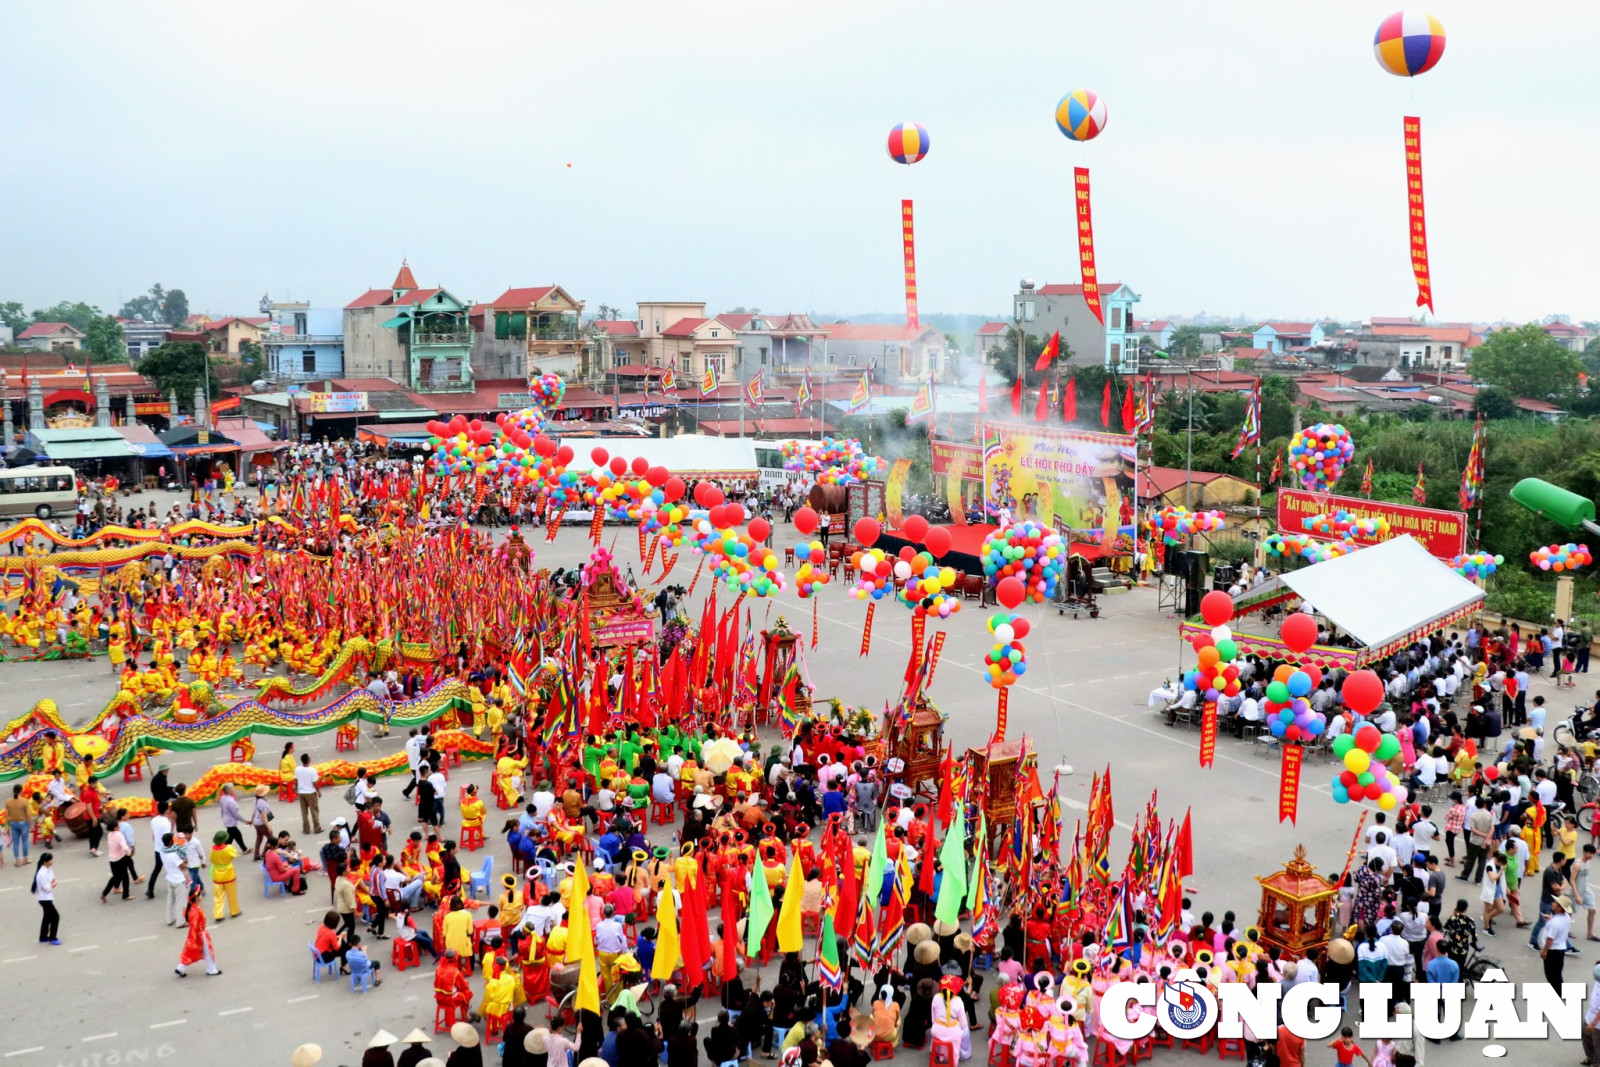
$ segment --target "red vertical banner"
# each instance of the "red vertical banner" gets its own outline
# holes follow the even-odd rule
[[[546,538],[547,541],[554,541],[560,529],[562,517],[564,513],[564,509],[557,509],[554,514],[547,517]]]
[[[907,325],[914,328],[919,328],[913,220],[913,201],[905,198],[902,202],[902,221],[906,309]]]
[[[593,504],[594,511],[591,526],[590,534],[591,540],[598,545],[603,535],[603,527],[605,515],[605,507],[601,501],[596,500]]]
[[[1199,753],[1200,766],[1208,768],[1212,765],[1216,748],[1218,725],[1216,701],[1209,701],[1204,705]]]
[[[813,602],[813,626],[811,634],[811,647],[814,651],[818,645],[818,598],[814,594],[811,598]]]
[[[1299,791],[1303,756],[1303,748],[1299,744],[1287,743],[1283,745],[1279,803],[1279,821],[1287,819],[1292,823],[1296,823]]]
[[[647,546],[647,534],[642,522],[637,528],[639,557],[642,563],[646,560]],[[648,574],[648,565],[644,569]]]
[[[918,614],[912,616],[912,631],[911,672],[913,673],[921,667],[922,657],[924,653],[924,641],[927,619],[926,615]]]
[[[924,688],[931,686],[940,656],[947,636],[945,631],[939,630],[935,634],[931,641],[927,657],[927,669],[924,684]]]
[[[997,715],[995,731],[989,744],[999,743],[1004,741],[1007,728],[1008,718],[1009,687],[1001,687],[998,691],[998,698]]]
[[[1420,119],[1416,117],[1404,117],[1404,130],[1408,196],[1410,249],[1413,272],[1418,291],[1416,302],[1417,307],[1426,306],[1430,312],[1434,311],[1432,296],[1427,241],[1420,133]]]
[[[873,620],[876,602],[868,602],[859,655],[864,656],[869,655]]]
[[[1075,194],[1081,279],[1084,301],[1103,326],[1104,317],[1099,294],[1093,243],[1089,172],[1087,168],[1079,167],[1074,169]]]

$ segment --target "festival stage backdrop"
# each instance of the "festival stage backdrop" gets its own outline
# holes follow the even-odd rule
[[[991,422],[982,424],[985,513],[995,519],[1006,513],[1015,521],[1032,519],[1051,527],[1058,523],[1072,529],[1088,529],[1119,524],[1123,502],[1134,488],[1135,440],[1134,436]]]
[[[974,494],[981,494],[983,485],[983,452],[979,444],[934,440],[931,443],[931,470],[934,477],[944,479],[945,494],[953,523],[963,526],[967,523],[965,485],[972,484]]]
[[[1465,551],[1468,520],[1463,512],[1389,503],[1348,496],[1319,494],[1293,489],[1279,489],[1277,500],[1277,525],[1280,532],[1302,534],[1321,540],[1339,540],[1336,536],[1305,529],[1304,520],[1320,513],[1344,510],[1357,517],[1383,517],[1391,526],[1391,538],[1409,533],[1436,558],[1447,560]],[[1375,539],[1356,537],[1356,543],[1363,546],[1378,543]]]

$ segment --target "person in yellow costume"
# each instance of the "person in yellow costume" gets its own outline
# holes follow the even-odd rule
[[[219,923],[225,920],[225,906],[229,916],[236,917],[241,914],[237,894],[237,875],[233,863],[239,852],[229,843],[229,836],[225,830],[217,830],[213,835],[213,846],[210,853],[210,862],[214,894],[214,919]]]
[[[474,923],[470,912],[452,902],[451,909],[446,915],[443,922],[444,948],[456,951],[458,959],[471,960],[473,953],[473,937]]]
[[[470,829],[482,830],[486,807],[477,793],[476,785],[468,785],[466,794],[460,804],[463,831]]]
[[[501,701],[497,698],[491,700],[487,708],[487,727],[492,736],[498,735],[505,720],[505,714]]]
[[[296,759],[294,753],[294,742],[286,742],[280,760],[280,780],[283,785],[292,787],[295,780]]]
[[[520,924],[524,909],[524,905],[516,875],[506,873],[501,881],[504,887],[498,898],[499,916],[503,931],[508,931]]]
[[[113,630],[108,645],[108,656],[113,674],[121,674],[127,661],[126,650],[126,643],[120,626]]]
[[[487,723],[487,709],[485,699],[480,691],[475,687],[468,690],[472,706],[472,715],[473,725],[472,730],[474,738],[480,738]]]
[[[505,965],[498,955],[490,954],[484,962],[485,983],[483,996],[478,1013],[484,1017],[508,1015],[512,1009],[519,984],[510,967]]]
[[[508,752],[500,757],[496,766],[497,783],[503,796],[510,807],[515,808],[520,804],[521,796],[520,786],[522,775],[528,765],[527,757],[518,759]]]

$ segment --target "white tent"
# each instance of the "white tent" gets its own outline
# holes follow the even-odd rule
[[[1330,560],[1290,572],[1244,594],[1253,602],[1285,586],[1340,629],[1368,648],[1376,649],[1459,616],[1462,612],[1484,598],[1484,591],[1432,555],[1410,535],[1404,535]]]
[[[590,456],[596,447],[604,448],[612,456],[620,456],[631,463],[634,458],[642,456],[653,466],[660,465],[673,474],[684,478],[746,480],[755,480],[758,476],[754,439],[747,438],[727,438],[697,435],[680,435],[667,438],[630,437],[562,437],[559,443],[572,446],[576,454],[568,469],[576,473],[586,473],[596,467]]]

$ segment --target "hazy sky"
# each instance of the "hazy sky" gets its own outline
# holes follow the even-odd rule
[[[424,285],[443,284],[465,299],[490,300],[506,286],[560,282],[592,309],[649,299],[692,299],[775,310],[890,311],[902,306],[898,198],[915,197],[922,311],[1003,312],[1018,278],[1076,282],[1070,170],[1090,165],[1101,277],[1129,281],[1145,298],[1139,312],[1353,317],[1411,314],[1401,116],[1421,115],[1436,308],[1441,319],[1600,317],[1599,203],[1600,83],[1592,68],[1600,5],[1569,0],[1514,7],[1482,0],[1436,0],[1450,42],[1438,68],[1411,83],[1379,69],[1370,42],[1390,3],[1237,0],[1083,3],[834,2],[542,2],[94,3],[8,4],[0,79],[9,128],[0,162],[0,300],[86,299],[110,310],[154,281],[186,289],[196,311],[251,313],[262,293],[336,306],[390,280],[404,255]],[[1110,109],[1108,130],[1087,146],[1066,141],[1052,123],[1056,99],[1079,86],[1100,92]],[[886,131],[905,119],[930,130],[932,153],[909,169],[887,159]]]

